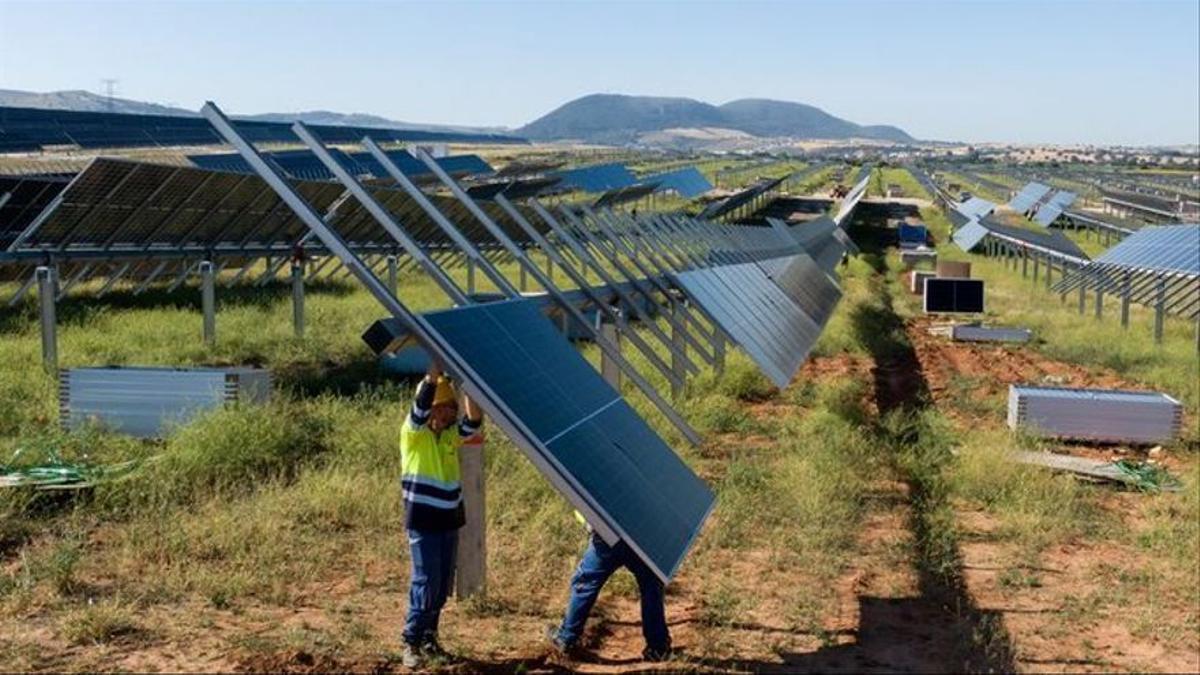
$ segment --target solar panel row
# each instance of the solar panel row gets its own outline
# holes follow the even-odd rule
[[[332,172],[309,150],[291,150],[265,153],[288,177],[305,180],[334,180]],[[367,152],[348,153],[332,148],[329,153],[352,175],[363,177],[385,178],[387,174],[375,158]],[[188,159],[199,168],[239,173],[252,173],[251,168],[241,156],[235,153],[218,154],[189,155]],[[492,167],[478,155],[460,155],[436,159],[438,165],[453,175],[475,175],[493,173]],[[406,151],[402,150],[387,151],[388,156],[406,176],[427,179],[433,177],[427,167]]]
[[[228,255],[249,249],[288,252],[309,232],[259,176],[97,157],[34,217],[27,216],[36,209],[25,209],[21,218],[8,219],[7,209],[0,212],[0,233],[9,233],[9,255],[39,255],[50,251],[62,259],[100,255],[140,254],[147,257],[182,250]],[[317,209],[330,212],[346,237],[357,248],[396,249],[396,244],[355,200],[342,201],[343,187],[335,182],[295,181],[294,186]],[[437,251],[453,243],[409,195],[398,189],[377,187],[369,189],[419,241]],[[435,195],[428,198],[453,219],[463,222],[466,235],[484,241],[488,234],[470,218],[459,201]],[[517,242],[529,242],[520,228],[497,206],[488,203],[486,210]]]
[[[220,144],[222,140],[202,117],[55,110],[0,106],[0,153],[37,151],[45,146],[74,145],[87,148],[200,145]],[[356,143],[367,135],[381,142],[408,142],[524,143],[522,139],[502,135],[461,133],[348,126],[314,125],[322,139],[332,143]],[[239,131],[255,142],[295,143],[296,139],[290,130],[290,123],[251,121],[236,121]]]

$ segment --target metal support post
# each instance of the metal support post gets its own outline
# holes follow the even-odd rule
[[[1163,340],[1164,332],[1165,308],[1165,279],[1161,276],[1159,276],[1156,283],[1156,295],[1155,312],[1154,333],[1155,343],[1161,345]]]
[[[292,262],[291,271],[294,334],[298,338],[303,338],[305,330],[305,303],[304,270],[303,262]]]
[[[466,266],[467,280],[466,285],[468,294],[474,294],[476,291],[476,278],[475,271],[476,267],[474,258],[467,257]]]
[[[687,345],[683,335],[681,302],[672,302],[669,310],[675,321],[671,322],[671,336],[676,349],[672,350],[672,367],[680,383],[672,383],[672,397],[678,399],[682,396],[684,387],[682,383],[684,382],[687,374],[686,363],[686,355]]]
[[[215,302],[215,272],[213,263],[209,261],[203,261],[198,265],[201,278],[201,295],[203,319],[203,339],[205,344],[210,346],[214,344],[216,339]]]
[[[1094,310],[1096,319],[1101,319],[1103,314],[1103,291],[1102,287],[1097,287],[1095,298],[1095,306]]]
[[[39,266],[35,272],[38,285],[40,312],[43,367],[50,373],[57,372],[58,367],[57,344],[56,302],[57,272],[55,268],[47,266]]]
[[[1121,296],[1121,326],[1127,329],[1129,324],[1129,319],[1131,296],[1131,273],[1126,271],[1123,276],[1123,280]]]

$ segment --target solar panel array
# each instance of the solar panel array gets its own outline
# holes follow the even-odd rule
[[[687,167],[675,170],[641,177],[643,183],[658,183],[660,190],[669,190],[677,193],[686,199],[693,199],[712,190],[713,186],[703,174],[695,167]]]
[[[714,219],[722,217],[751,202],[757,198],[775,189],[786,180],[787,176],[774,179],[763,179],[748,187],[724,199],[710,204],[699,214],[702,219]]]
[[[1060,281],[1055,290],[1065,293],[1081,286],[1103,292],[1128,296],[1130,301],[1160,307],[1165,312],[1192,318],[1200,317],[1200,224],[1148,226],[1130,235],[1074,274]]]
[[[154,146],[159,147],[220,144],[222,140],[202,117],[55,110],[0,106],[0,153],[40,151],[45,146],[71,145],[86,148],[108,148]],[[330,143],[356,143],[366,135],[382,142],[524,143],[522,139],[496,134],[476,134],[352,126],[314,125],[321,138]],[[255,142],[296,143],[288,123],[249,121],[236,121],[239,131]]]
[[[244,260],[260,257],[288,260],[298,245],[347,267],[421,344],[445,362],[498,425],[609,542],[624,541],[665,581],[675,573],[713,506],[713,494],[544,316],[545,299],[524,300],[498,264],[515,261],[578,319],[574,305],[523,251],[540,247],[601,315],[607,312],[629,342],[648,356],[641,368],[657,368],[671,383],[699,370],[696,363],[716,363],[716,340],[732,339],[780,386],[790,383],[842,296],[833,270],[852,245],[842,228],[865,191],[865,177],[844,201],[838,218],[798,226],[740,227],[672,214],[625,214],[598,207],[560,205],[554,214],[535,200],[513,207],[500,189],[489,187],[491,201],[476,202],[443,168],[419,151],[417,159],[451,195],[425,194],[399,171],[364,172],[393,177],[399,188],[360,184],[352,167],[364,163],[355,153],[329,151],[300,124],[293,132],[308,145],[335,180],[301,180],[283,174],[289,162],[298,173],[309,159],[301,152],[265,159],[211,103],[204,115],[237,150],[249,173],[98,158],[56,192],[42,184],[48,203],[13,236],[0,262],[75,264],[81,277],[95,261],[161,262],[178,258]],[[429,272],[459,307],[414,315],[382,281],[376,268],[381,255],[403,253],[405,261]],[[491,279],[506,299],[483,303],[444,278],[446,266],[466,261]],[[623,165],[611,164],[554,174],[581,190],[633,177]],[[690,440],[689,428],[612,346],[594,334],[604,353],[625,364],[623,371]],[[673,362],[668,366],[640,336],[660,340]],[[587,278],[602,277],[605,297],[599,299]],[[611,314],[613,295],[626,316]],[[595,191],[632,187],[634,180]],[[383,151],[364,140],[371,153]]]
[[[1200,275],[1200,224],[1148,227],[1138,231],[1108,250],[1096,260],[1097,264],[1125,266],[1143,271],[1173,273],[1194,276]]]
[[[956,244],[963,250],[969,252],[976,248],[990,237],[1003,242],[1028,250],[1032,249],[1044,255],[1048,255],[1075,265],[1086,263],[1088,256],[1077,244],[1060,232],[1054,231],[1036,231],[1020,227],[1005,225],[990,218],[984,218],[976,220],[971,220],[956,229],[952,237]]]
[[[250,255],[289,254],[309,233],[259,176],[98,157],[53,197],[50,204],[31,219],[26,216],[36,209],[25,209],[21,218],[0,221],[0,231],[8,240],[8,248],[0,254],[0,260],[41,260],[47,253],[57,259],[151,258],[175,255]],[[341,203],[344,188],[336,182],[295,181],[296,188],[320,211],[329,211],[357,250],[394,251],[398,245],[356,201]],[[396,188],[375,187],[370,190],[422,242],[437,250],[453,243],[408,194]],[[434,195],[427,197],[450,216],[464,221],[467,236],[486,238],[486,232],[471,221],[459,201]],[[528,242],[528,237],[499,207],[487,205],[492,216],[517,241]]]
[[[307,180],[334,180],[333,173],[310,151],[305,149],[264,153],[291,178]],[[341,165],[353,175],[363,177],[386,178],[386,172],[374,157],[366,152],[349,153],[336,149],[329,151]],[[190,155],[188,159],[199,168],[239,173],[252,173],[251,168],[241,156],[235,153]],[[436,160],[439,166],[453,175],[477,175],[493,173],[494,169],[484,160],[475,154],[442,157]],[[428,168],[405,150],[387,151],[388,156],[405,175],[415,178],[428,178],[432,175]]]

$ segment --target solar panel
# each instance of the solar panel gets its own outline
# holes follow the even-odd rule
[[[1056,205],[1064,209],[1067,208],[1076,200],[1077,196],[1074,192],[1066,191],[1058,191],[1046,202]]]
[[[467,188],[467,192],[473,199],[489,201],[495,199],[497,195],[503,195],[510,200],[529,198],[537,195],[556,186],[561,180],[556,177],[545,177],[500,181],[473,185]]]
[[[538,311],[537,302],[512,300],[428,313],[422,316],[471,367],[482,381],[512,410],[549,454],[550,463],[566,475],[610,522],[620,535],[665,581],[675,573],[715,502],[711,491]]]
[[[1044,227],[1048,227],[1052,224],[1062,215],[1064,210],[1062,206],[1052,203],[1048,203],[1039,207],[1034,216],[1033,220]]]
[[[1097,258],[1096,263],[1134,268],[1149,271],[1178,273],[1196,276],[1200,273],[1200,224],[1145,227],[1130,235]]]
[[[787,386],[819,337],[821,329],[841,293],[806,254],[767,264],[745,263],[675,273],[676,284],[687,292],[751,358],[765,375],[781,388]],[[775,280],[768,276],[766,270],[774,270]],[[816,282],[811,288],[805,285]]]
[[[952,236],[953,241],[965,252],[970,252],[984,240],[988,234],[988,229],[976,220],[972,220],[967,223],[956,230]]]
[[[995,208],[995,204],[978,197],[972,197],[966,201],[958,204],[954,208],[968,218],[981,218],[993,212]]]
[[[673,190],[686,199],[692,199],[712,190],[713,186],[696,167],[687,167],[671,171],[642,177],[642,181],[648,183],[658,183],[660,190]]]
[[[553,175],[560,177],[562,187],[575,189],[587,192],[604,192],[612,189],[631,186],[638,182],[637,178],[623,165],[619,163],[608,163],[561,171]]]
[[[0,225],[0,250],[6,248],[68,184],[68,180],[64,178],[26,177],[0,176]]]
[[[606,192],[593,204],[593,208],[602,208],[639,200],[657,191],[658,183],[643,183],[637,185],[613,189]]]
[[[984,309],[984,284],[983,280],[954,278],[950,279],[936,278],[925,279],[924,296],[924,312],[929,313],[982,313]]]
[[[1020,213],[1025,213],[1048,194],[1052,189],[1048,186],[1034,182],[1025,185],[1010,201],[1008,205],[1011,209]]]
[[[1057,231],[1037,231],[1030,229],[1005,225],[990,219],[985,219],[981,221],[988,230],[994,234],[1012,240],[1041,248],[1049,252],[1082,260],[1088,260],[1086,253],[1076,244],[1062,233]]]

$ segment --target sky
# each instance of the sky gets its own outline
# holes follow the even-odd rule
[[[42,91],[77,89],[103,91],[102,79],[115,77],[117,96],[196,109],[211,99],[229,113],[292,112],[317,109],[371,113],[402,121],[482,126],[520,126],[579,96],[597,92],[689,97],[716,104],[748,97],[805,102],[860,124],[895,124],[921,139],[1027,143],[1159,145],[1200,143],[1200,0],[1116,2],[1084,1],[799,2],[435,2],[16,2],[0,0],[0,88]]]

